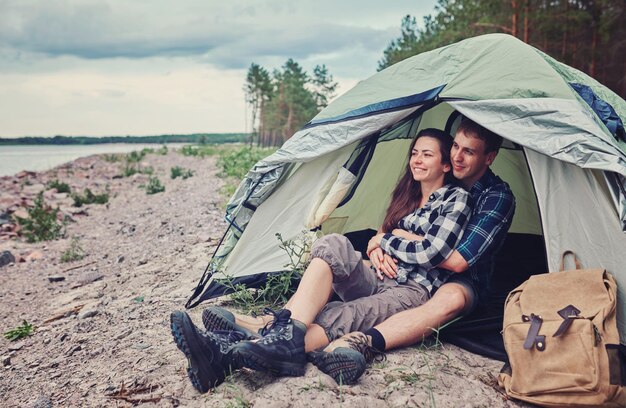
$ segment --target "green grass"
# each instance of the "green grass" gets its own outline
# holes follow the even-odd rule
[[[178,166],[177,166],[170,168],[170,173],[171,179],[175,179],[178,177],[182,177],[182,179],[186,179],[193,176],[194,172],[192,170],[183,168]]]
[[[78,237],[74,236],[71,241],[69,248],[64,251],[61,256],[60,261],[63,263],[71,262],[83,259],[86,255],[84,249],[80,245]]]
[[[82,194],[78,193],[71,194],[74,201],[73,206],[77,207],[81,207],[82,205],[89,204],[106,204],[109,200],[109,193],[105,192],[100,194],[95,194],[87,187]]]
[[[28,242],[34,242],[54,240],[63,236],[64,232],[63,224],[59,223],[58,218],[59,208],[53,209],[45,203],[43,196],[43,192],[40,192],[35,199],[33,207],[27,208],[28,218],[15,217],[16,221],[21,225],[22,229],[21,233],[25,236]]]
[[[243,285],[239,284],[235,285],[232,284],[232,278],[227,279],[223,282],[226,286],[230,286],[233,290],[230,296],[230,303],[235,307],[247,313],[252,312],[261,312],[265,307],[274,308],[278,308],[283,306],[295,292],[298,283],[304,271],[308,265],[308,256],[312,242],[311,236],[304,232],[292,240],[284,240],[280,234],[275,234],[280,243],[278,247],[287,252],[290,261],[284,265],[284,271],[269,275],[264,285],[258,289],[248,289]]]
[[[121,160],[121,156],[118,154],[103,154],[102,156],[105,161],[108,162],[112,163],[117,162]]]
[[[163,192],[165,191],[165,187],[158,178],[150,176],[149,180],[148,185],[145,186],[147,195],[150,195],[158,193]]]
[[[48,189],[52,189],[52,188],[56,189],[58,193],[70,193],[71,191],[70,187],[67,183],[61,182],[57,179],[50,181],[46,184]]]
[[[22,325],[8,331],[3,334],[5,338],[11,341],[15,341],[20,339],[26,337],[32,333],[34,329],[33,325],[29,324],[26,320],[23,320]]]

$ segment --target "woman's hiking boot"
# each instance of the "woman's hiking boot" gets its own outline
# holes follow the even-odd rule
[[[300,376],[305,374],[306,356],[304,346],[304,338],[306,331],[306,326],[301,322],[290,318],[291,312],[286,308],[277,313],[270,311],[274,316],[274,320],[264,332],[263,337],[257,341],[245,341],[237,343],[233,348],[233,353],[239,357],[243,366],[259,371],[266,371],[281,376]]]
[[[202,322],[207,331],[211,332],[220,331],[233,331],[242,333],[244,340],[258,339],[262,336],[257,333],[264,327],[263,319],[259,317],[252,317],[236,315],[224,308],[218,307],[207,307],[202,314]],[[238,325],[238,322],[243,323]]]
[[[244,339],[239,332],[219,332],[208,333],[197,328],[193,323],[187,313],[176,311],[171,314],[170,318],[172,335],[177,346],[185,355],[188,361],[187,373],[194,387],[201,393],[205,393],[223,382],[226,376],[242,366],[233,354],[232,349],[233,345]]]
[[[376,359],[384,359],[384,354],[372,347],[371,341],[371,337],[361,332],[351,332],[333,341],[321,351],[315,351],[307,354],[307,358],[311,362],[321,371],[330,376],[339,384],[352,384],[358,380],[365,370],[367,365]]]

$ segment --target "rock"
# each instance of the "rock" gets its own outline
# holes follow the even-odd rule
[[[44,395],[40,395],[30,408],[52,408],[52,403],[49,397],[48,397]]]
[[[68,356],[72,356],[75,352],[82,350],[82,349],[81,345],[73,345],[67,350],[65,354]]]
[[[44,256],[43,252],[36,250],[31,251],[26,257],[26,260],[29,261],[41,260]]]
[[[25,185],[23,188],[23,192],[26,194],[30,194],[35,195],[44,190],[45,186],[42,184],[34,184],[30,185]]]
[[[55,276],[48,276],[49,283],[50,282],[60,282],[65,280],[66,278],[63,276],[57,275],[53,275]]]
[[[7,251],[3,251],[0,255],[0,267],[10,264],[15,262],[15,258],[11,252]]]
[[[6,367],[11,365],[11,356],[9,355],[7,355],[2,357],[2,363],[3,367]]]
[[[16,343],[9,346],[8,349],[10,351],[16,351],[20,350],[24,347],[24,343],[22,342],[18,342],[20,343]]]
[[[100,312],[96,309],[87,309],[89,310],[84,310],[79,313],[78,318],[81,319],[85,319],[90,318],[95,316]]]
[[[114,338],[114,340],[120,340],[126,337],[131,334],[133,330],[131,329],[129,329],[121,333]]]
[[[143,350],[151,347],[152,345],[147,343],[143,341],[140,342],[135,344],[131,346],[133,348],[139,350]]]
[[[29,215],[26,209],[22,208],[18,208],[17,210],[12,213],[14,214],[12,214],[14,218],[18,217],[21,218],[25,218],[23,219],[29,218]]]
[[[148,259],[146,258],[142,258],[138,263],[138,265],[144,265],[148,263]]]
[[[100,273],[96,272],[87,272],[82,275],[78,282],[78,286],[81,286],[89,284],[102,279],[104,278],[104,275]]]
[[[122,263],[125,259],[126,258],[122,255],[120,255],[119,257],[118,255],[117,262],[118,263]]]

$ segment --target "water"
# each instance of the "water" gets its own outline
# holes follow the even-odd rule
[[[74,145],[38,145],[0,146],[0,176],[13,175],[23,170],[34,171],[44,171],[78,158],[96,154],[126,153],[145,148],[151,148],[158,149],[163,145],[157,144],[130,144],[120,143],[118,144]],[[167,144],[168,149],[178,148],[185,144],[176,143],[174,144]]]

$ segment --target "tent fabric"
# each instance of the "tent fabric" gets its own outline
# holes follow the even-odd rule
[[[589,87],[600,105],[606,104],[623,124],[626,119],[626,102],[587,75],[563,64],[509,35],[491,34],[470,39],[409,58],[364,80],[335,100],[272,155],[256,164],[244,179],[228,204],[226,217],[230,227],[212,265],[208,292],[203,278],[191,300],[197,302],[219,293],[216,278],[227,276],[255,281],[255,277],[283,270],[288,259],[273,235],[280,232],[285,239],[292,239],[306,229],[345,233],[379,228],[396,179],[406,164],[406,153],[412,137],[420,128],[433,127],[454,131],[459,112],[507,139],[505,147],[494,164],[497,173],[510,183],[518,200],[518,208],[510,233],[537,236],[546,242],[540,256],[547,255],[549,270],[553,272],[560,253],[567,249],[574,250],[588,267],[604,267],[615,275],[620,287],[619,318],[622,342],[626,343],[624,291],[626,287],[626,196],[626,141],[614,138],[611,123],[603,120],[574,89],[572,83]]]

